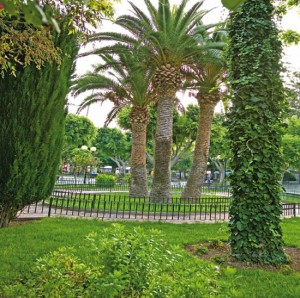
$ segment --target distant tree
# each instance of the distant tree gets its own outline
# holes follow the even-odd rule
[[[288,126],[283,137],[283,149],[284,165],[283,172],[284,172],[289,168],[297,170],[298,170],[300,174],[300,118],[295,115],[293,116],[287,120],[287,124]]]
[[[185,179],[187,178],[187,174],[191,167],[192,163],[192,154],[188,154],[184,156],[173,166],[172,170],[178,172],[179,174],[179,179]]]
[[[300,72],[294,72],[289,75],[289,83],[286,89],[286,95],[289,101],[290,105],[290,114],[293,115],[298,115],[296,116],[300,117]]]
[[[230,159],[232,156],[229,137],[227,128],[224,122],[226,121],[224,115],[215,115],[212,123],[212,127],[210,143],[210,148],[209,157],[210,161],[214,163],[218,170],[220,174],[219,183],[223,183],[223,182],[226,177],[226,171],[230,166]]]
[[[112,165],[121,169],[121,171],[125,172],[125,168],[129,166],[131,147],[131,139],[128,138],[128,136],[118,129],[114,128],[103,127],[98,129],[97,135],[95,141],[95,145],[97,148],[97,155],[102,162],[102,164],[106,162],[109,163],[113,162]]]
[[[82,116],[78,116],[74,114],[67,114],[65,122],[65,142],[63,152],[63,156],[68,157],[74,148],[79,148],[84,145],[89,146],[89,147],[94,145],[93,142],[95,139],[97,133],[97,129],[94,125],[92,121],[86,117]]]
[[[83,172],[84,174],[84,185],[86,182],[87,174],[90,173],[93,168],[99,166],[100,164],[100,160],[95,156],[93,151],[89,150],[89,148],[76,148],[71,151],[71,161],[73,165],[74,174],[75,180],[78,172]]]

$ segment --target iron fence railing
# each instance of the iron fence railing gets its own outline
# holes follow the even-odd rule
[[[84,192],[82,191],[97,192],[125,192],[129,191],[130,185],[127,183],[115,183],[113,186],[109,184],[105,183],[100,184],[95,182],[94,180],[88,180],[87,183],[83,183],[83,180],[67,179],[61,179],[56,182],[55,186],[55,190],[68,191],[79,191]],[[231,196],[231,188],[225,185],[215,186],[211,183],[205,183],[202,188],[202,194],[208,194],[226,196]],[[181,193],[185,186],[185,182],[171,182],[171,189],[172,193]],[[149,190],[151,190],[151,185],[149,185]]]
[[[179,221],[198,221],[207,222],[227,221],[229,217],[229,210],[232,198],[223,196],[219,197],[202,197],[196,200],[181,199],[173,196],[172,200],[168,199],[157,202],[151,202],[148,197],[138,198],[131,198],[127,195],[105,194],[62,191],[54,191],[52,195],[49,199],[41,201],[27,207],[22,211],[21,216],[39,215],[40,216],[68,216],[85,217],[105,219],[146,220]],[[282,217],[300,216],[300,203],[282,203]]]

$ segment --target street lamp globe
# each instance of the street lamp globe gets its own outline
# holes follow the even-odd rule
[[[81,148],[83,150],[88,150],[88,146],[84,145],[82,145]]]
[[[94,146],[93,145],[90,149],[90,151],[95,152],[96,151],[96,147]]]

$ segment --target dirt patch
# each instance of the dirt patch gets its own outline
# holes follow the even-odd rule
[[[213,241],[211,242],[201,242],[191,245],[186,246],[186,249],[194,255],[198,257],[215,263],[221,266],[230,266],[235,268],[246,269],[260,269],[269,271],[280,272],[288,274],[296,272],[300,273],[300,249],[293,247],[284,247],[284,251],[289,257],[290,262],[288,264],[276,266],[267,265],[259,264],[249,264],[242,262],[238,261],[234,258],[230,256],[231,250],[230,246],[227,243],[219,241]]]
[[[17,226],[26,224],[35,222],[36,221],[40,220],[40,218],[18,218],[13,220],[9,223],[9,227]]]

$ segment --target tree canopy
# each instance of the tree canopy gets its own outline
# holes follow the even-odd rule
[[[0,12],[0,74],[2,77],[7,73],[16,76],[18,69],[33,64],[39,69],[48,62],[55,61],[59,66],[62,58],[60,48],[54,45],[52,35],[55,27],[59,32],[61,30],[60,26],[66,25],[70,34],[76,34],[77,37],[86,37],[93,32],[90,28],[95,28],[104,17],[112,17],[113,11],[113,3],[117,0],[91,0],[87,1],[81,0],[60,0],[56,1],[46,0],[33,1],[13,0],[1,0],[2,8]],[[62,19],[67,19],[67,22],[62,22]]]

